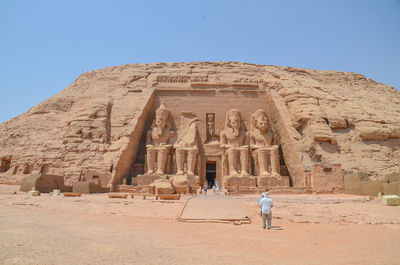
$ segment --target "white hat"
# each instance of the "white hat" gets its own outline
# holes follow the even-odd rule
[[[264,196],[269,196],[269,193],[268,192],[264,192],[263,191],[262,196],[266,197]]]

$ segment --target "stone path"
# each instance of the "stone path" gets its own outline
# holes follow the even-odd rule
[[[249,222],[250,220],[247,214],[244,206],[244,202],[238,199],[231,197],[223,195],[218,195],[210,194],[208,195],[199,195],[193,198],[188,200],[185,206],[179,219],[181,221],[198,222],[211,222],[232,221]]]

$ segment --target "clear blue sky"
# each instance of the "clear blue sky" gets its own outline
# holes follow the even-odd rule
[[[75,80],[81,73],[110,66],[135,63],[198,61],[238,61],[250,63],[357,72],[375,80],[400,88],[400,0],[307,0],[286,1],[282,0],[220,0],[198,1],[192,0],[128,1],[114,0],[110,1],[68,0],[62,1],[0,0],[0,123],[20,114],[60,91]]]

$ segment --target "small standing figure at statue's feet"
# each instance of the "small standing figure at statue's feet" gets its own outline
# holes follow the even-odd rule
[[[207,190],[208,186],[206,182],[204,184],[204,195],[208,194],[207,193]]]
[[[216,194],[219,195],[220,195],[220,185],[217,179],[215,184],[216,188]]]

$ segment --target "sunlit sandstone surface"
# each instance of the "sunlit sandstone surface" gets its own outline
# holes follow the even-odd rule
[[[378,195],[377,190],[400,194],[399,176],[400,166],[400,92],[395,88],[379,83],[360,74],[230,62],[195,62],[191,63],[162,63],[125,65],[100,69],[82,74],[69,86],[59,93],[22,114],[0,125],[0,183],[19,184],[30,173],[41,173],[63,177],[67,186],[98,175],[103,186],[113,187],[137,182],[138,176],[154,172],[159,174],[196,175],[202,183],[207,180],[207,166],[216,163],[216,178],[224,188],[237,184],[256,187],[287,185],[322,192],[343,192],[346,188],[342,182],[348,177],[351,193]],[[153,125],[157,119],[156,111],[162,106],[169,111],[168,136],[164,131],[158,135],[164,139],[160,143],[146,142],[147,133],[154,130],[153,136],[159,134]],[[235,120],[239,121],[238,136],[230,136],[229,130],[235,130]],[[186,182],[182,178],[176,181],[178,186]],[[375,180],[383,181],[370,184],[366,182]]]
[[[28,197],[24,192],[18,192],[18,186],[0,185],[0,264],[217,264],[366,264],[400,264],[400,207],[382,206],[379,200],[370,200],[365,196],[343,195],[293,195],[271,194],[275,203],[271,230],[262,230],[257,203],[258,195],[230,196],[243,206],[251,220],[250,224],[235,225],[231,223],[189,223],[177,221],[189,196],[184,196],[180,201],[157,201],[151,198],[144,200],[138,197],[131,199],[109,199],[106,194],[91,194],[76,198],[53,197],[45,193],[38,197]]]

